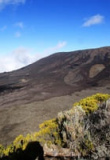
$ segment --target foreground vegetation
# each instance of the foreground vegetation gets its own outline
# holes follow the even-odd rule
[[[51,145],[56,145],[59,147],[68,148],[77,155],[82,156],[86,156],[88,155],[96,152],[96,146],[98,147],[99,142],[101,146],[105,145],[105,141],[109,142],[110,143],[109,133],[110,131],[108,129],[108,134],[102,136],[106,140],[102,142],[99,134],[103,133],[102,132],[98,133],[96,127],[97,129],[98,124],[102,123],[100,119],[100,113],[102,114],[105,109],[103,107],[108,99],[110,98],[110,95],[106,94],[102,94],[98,93],[98,94],[85,98],[74,104],[71,110],[58,113],[58,115],[56,119],[49,120],[39,125],[40,130],[39,131],[32,134],[27,134],[27,136],[20,135],[17,137],[15,139],[9,146],[5,147],[1,145],[0,146],[0,156],[1,158],[9,156],[14,160],[16,159],[16,154],[17,156],[19,152],[24,151],[25,151],[29,143],[32,142],[38,141],[42,146],[46,143],[48,147],[51,147]],[[99,121],[97,124],[96,120],[99,115]],[[94,119],[94,115],[97,115],[96,119]],[[107,156],[108,155],[108,151],[106,151]],[[96,137],[93,136],[98,136]],[[103,148],[106,149],[108,148]]]

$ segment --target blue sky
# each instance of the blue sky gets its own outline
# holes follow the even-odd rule
[[[110,10],[110,0],[0,0],[0,72],[9,71],[22,67],[37,60],[41,58],[49,55],[56,52],[65,51],[71,51],[90,48],[95,48],[105,46],[110,46]]]

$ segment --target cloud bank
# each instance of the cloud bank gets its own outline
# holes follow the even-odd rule
[[[58,51],[66,45],[66,43],[64,40],[63,42],[59,42],[56,46],[48,48],[49,49],[44,50],[44,52],[42,53],[37,53],[37,52],[32,50],[32,49],[21,47],[18,48],[13,51],[11,51],[13,52],[9,54],[4,56],[0,56],[0,72],[3,72],[15,70],[21,68],[38,60],[41,58],[42,58],[51,54]]]
[[[0,59],[0,72],[10,71],[15,70],[31,63],[35,60],[35,57],[29,53],[32,52],[28,49],[21,47],[19,48],[18,48],[11,53],[5,56],[1,56]]]
[[[88,19],[84,22],[83,27],[90,27],[90,26],[103,23],[104,18],[105,17],[99,14],[98,14],[96,15],[95,15],[91,17],[88,18],[90,19]]]

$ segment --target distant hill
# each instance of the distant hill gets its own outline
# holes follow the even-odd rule
[[[37,129],[39,123],[40,123],[44,120],[49,119],[55,116],[60,110],[64,110],[70,106],[74,102],[85,96],[90,95],[93,93],[99,92],[110,93],[110,47],[102,47],[102,48],[82,50],[71,52],[66,52],[56,53],[40,60],[32,64],[18,70],[11,72],[0,73],[0,136],[1,134],[0,143],[7,143],[12,139],[19,134],[34,131]]]

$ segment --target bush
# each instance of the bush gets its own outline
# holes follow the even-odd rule
[[[81,106],[85,111],[87,114],[95,111],[98,109],[99,104],[105,101],[110,98],[110,95],[106,94],[97,93],[97,94],[83,99],[78,102],[74,103],[73,107],[77,106]]]

